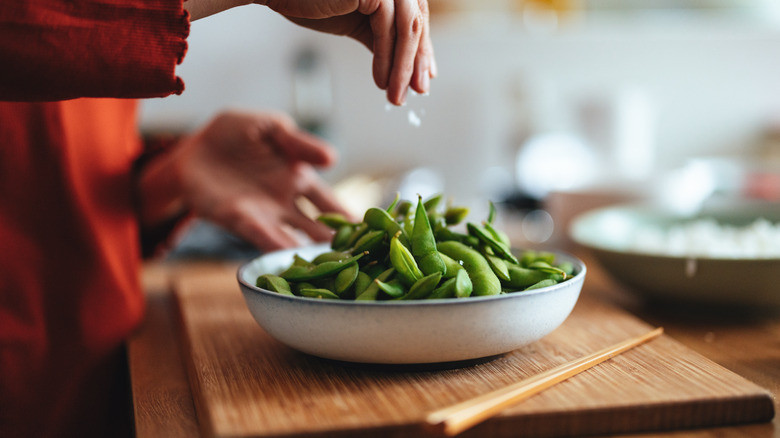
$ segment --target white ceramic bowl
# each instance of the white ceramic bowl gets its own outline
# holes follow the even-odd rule
[[[586,273],[585,265],[579,260],[566,254],[557,254],[558,260],[574,263],[576,276],[558,285],[531,291],[496,296],[410,301],[357,302],[287,296],[255,287],[256,277],[266,273],[278,273],[291,264],[295,252],[308,259],[329,249],[327,245],[317,245],[295,249],[278,251],[261,256],[242,266],[237,274],[239,284],[249,309],[258,324],[275,339],[295,349],[319,357],[352,362],[386,364],[425,364],[478,359],[505,353],[538,340],[557,328],[568,317],[578,298]]]
[[[671,255],[638,250],[631,243],[642,226],[665,227],[701,219],[714,219],[718,224],[744,227],[761,217],[773,223],[780,223],[780,204],[774,203],[732,200],[714,203],[693,214],[683,214],[648,203],[627,204],[596,209],[578,216],[572,221],[569,232],[573,241],[588,249],[605,270],[632,291],[651,301],[702,306],[708,310],[718,307],[748,310],[780,311],[780,283],[776,280],[780,269],[780,257],[743,257]]]

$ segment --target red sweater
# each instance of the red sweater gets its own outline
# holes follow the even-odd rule
[[[173,71],[184,55],[189,24],[180,0],[18,0],[0,2],[0,124],[0,436],[85,436],[104,433],[108,407],[114,402],[111,391],[117,355],[125,339],[142,318],[144,305],[139,281],[140,249],[132,167],[143,151],[136,124],[136,101],[132,99],[71,99],[79,97],[139,98],[180,93],[184,87]]]

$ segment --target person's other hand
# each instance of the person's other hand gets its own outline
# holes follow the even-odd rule
[[[391,103],[399,105],[405,102],[409,86],[419,93],[428,93],[430,86],[430,80],[437,72],[429,30],[429,12],[427,0],[256,0],[255,3],[265,5],[298,24],[319,31],[352,37],[367,46],[373,53],[373,75],[376,85],[387,92],[387,98]]]
[[[313,166],[328,166],[335,161],[335,152],[323,141],[297,128],[290,118],[282,114],[229,112],[218,116],[202,129],[181,142],[177,150],[177,169],[184,202],[194,214],[209,220],[236,234],[262,250],[270,250],[299,245],[300,241],[291,229],[300,229],[316,241],[326,241],[332,236],[327,227],[301,212],[297,203],[298,197],[305,197],[321,211],[345,213],[328,186],[317,174]]]

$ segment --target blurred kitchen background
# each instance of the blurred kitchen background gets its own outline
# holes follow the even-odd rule
[[[323,173],[354,212],[389,202],[398,190],[405,198],[442,192],[472,209],[472,219],[482,220],[490,198],[501,206],[501,218],[515,245],[566,245],[566,224],[574,214],[589,208],[626,200],[651,199],[690,210],[712,196],[756,197],[780,200],[780,0],[430,0],[432,34],[439,71],[428,96],[411,95],[405,107],[390,107],[371,77],[371,53],[354,40],[316,33],[296,26],[262,6],[242,7],[192,24],[188,53],[178,71],[187,86],[183,95],[144,101],[141,126],[148,135],[187,132],[225,108],[286,111],[302,126],[328,139],[340,151],[339,165]],[[173,257],[247,257],[254,250],[209,224],[194,222],[174,252]]]

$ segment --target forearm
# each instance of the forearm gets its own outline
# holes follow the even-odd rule
[[[175,74],[175,68],[185,54],[189,23],[180,0],[129,0],[117,3],[93,0],[75,2],[30,0],[19,2],[4,2],[0,12],[0,60],[0,100],[31,101],[59,100],[80,97],[113,97],[132,98],[162,96],[182,92],[183,83]]]

